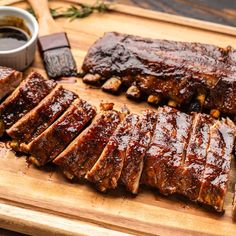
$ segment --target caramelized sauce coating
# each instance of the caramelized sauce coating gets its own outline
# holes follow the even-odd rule
[[[213,123],[213,119],[209,115],[203,114],[194,114],[194,120],[190,138],[186,152],[186,156],[185,161],[181,167],[177,170],[174,181],[177,187],[177,192],[182,194],[186,196],[193,201],[197,200],[203,179],[204,170],[205,170],[207,152],[209,144],[210,138],[210,128]]]
[[[151,39],[116,33],[107,33],[94,44],[89,50],[83,64],[83,71],[87,73],[98,74],[107,77],[111,77],[111,75],[120,74],[124,76],[127,76],[131,74],[140,75],[150,75],[162,78],[172,77],[176,79],[190,75],[195,80],[203,81],[211,85],[215,85],[220,75],[222,74],[223,62],[226,58],[224,49],[211,45],[196,43],[179,42],[164,40]]]
[[[95,108],[89,104],[85,100],[77,99],[61,117],[55,122],[46,130],[28,145],[28,152],[41,164],[39,165],[43,165],[52,160],[65,149],[70,142],[74,139],[91,119],[95,116],[96,112]]]
[[[53,123],[70,105],[78,96],[72,92],[63,88],[62,86],[58,86],[47,96],[32,110],[28,113],[16,123],[7,131],[8,135],[19,142],[23,142],[28,143],[38,136],[40,134],[49,127],[49,125]]]
[[[210,129],[210,141],[207,154],[206,165],[203,178],[203,183],[202,183],[198,199],[199,202],[213,206],[219,212],[223,211],[223,207],[224,199],[226,193],[229,176],[230,166],[234,144],[235,136],[235,127],[232,121],[228,120],[221,121],[223,122],[217,121]]]
[[[158,188],[161,193],[167,195],[176,191],[176,187],[173,183],[173,179],[178,168],[183,163],[185,156],[185,152],[187,145],[191,128],[192,122],[192,117],[176,110],[176,109],[168,107],[158,108],[157,118],[157,122],[154,134],[151,143],[150,147],[146,154],[146,158],[144,170],[143,181],[148,185]]]
[[[222,113],[236,118],[236,113],[236,52],[230,48],[222,48],[215,46],[206,44],[196,43],[181,42],[143,38],[141,37],[111,32],[106,34],[96,42],[89,50],[83,63],[83,71],[87,74],[100,75],[100,78],[110,78],[114,76],[120,76],[124,85],[130,87],[133,83],[140,95],[133,95],[128,89],[128,97],[139,99],[140,97],[145,98],[151,95],[159,97],[163,99],[171,99],[175,101],[179,107],[193,109],[190,102],[201,94],[207,95],[205,104],[203,100],[200,108],[217,109]],[[84,82],[90,83],[88,80]]]
[[[117,183],[120,177],[124,163],[126,151],[128,145],[132,134],[133,129],[138,121],[138,116],[134,114],[129,114],[131,115],[127,115],[123,122],[119,125],[117,129],[114,133],[109,140],[108,144],[107,144],[98,160],[91,170],[87,173],[86,177],[89,181],[93,182],[100,191],[104,192],[109,189],[113,189],[117,187]]]
[[[154,111],[150,110],[145,110],[142,114],[139,121],[134,128],[133,133],[131,139],[127,148],[124,164],[122,171],[121,178],[121,182],[126,186],[127,190],[135,194],[137,194],[139,186],[139,183],[143,168],[144,158],[146,151],[149,146],[155,127],[156,123],[157,115]]]
[[[119,113],[113,110],[101,112],[97,115],[91,125],[87,128],[66,148],[53,162],[58,165],[64,170],[65,170],[78,178],[84,177],[89,170],[93,167],[97,160],[100,156],[108,141],[110,137],[113,133],[120,121]]]
[[[33,71],[20,85],[0,106],[0,118],[3,122],[6,129],[10,127],[17,121],[37,105],[56,85],[56,83],[50,80],[46,80],[39,74]]]
[[[209,94],[206,98],[205,105],[204,103],[205,108],[210,109],[218,109],[218,110],[234,119],[236,119],[236,72],[229,74],[221,79],[218,83],[214,88],[210,90]]]
[[[8,68],[0,66],[0,101],[7,95],[11,93],[20,83],[22,80],[22,73],[19,72],[13,69]]]

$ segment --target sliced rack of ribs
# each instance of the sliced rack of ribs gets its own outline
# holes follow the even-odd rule
[[[180,122],[181,126],[176,125],[182,114],[177,116],[173,109],[168,108],[164,111],[165,108],[159,108],[156,128],[151,143],[150,147],[146,153],[146,157],[142,179],[142,183],[156,188],[162,193],[166,195],[174,193],[178,193],[186,196],[191,200],[206,204],[213,207],[217,212],[223,212],[223,204],[227,188],[228,181],[236,130],[234,124],[231,120],[227,119],[220,121],[215,121],[207,115],[195,114],[193,122],[190,126],[190,134],[188,134],[189,126],[191,123],[191,118],[181,117],[186,121]],[[178,134],[178,128],[180,133]]]
[[[33,72],[19,85],[16,89],[0,106],[0,138],[4,134],[5,130],[9,128],[27,113],[36,106],[37,106],[40,101],[51,92],[51,91],[56,85],[54,81],[44,79],[39,73]]]
[[[210,141],[207,153],[206,160],[206,164],[201,187],[198,198],[198,201],[212,206],[218,211],[221,212],[223,209],[224,198],[226,193],[229,176],[230,167],[236,132],[233,122],[228,119],[221,121],[217,121],[210,129]]]
[[[99,190],[103,192],[109,189],[114,189],[117,187],[118,181],[121,175],[125,159],[126,151],[127,148],[132,135],[132,132],[139,118],[137,114],[130,114],[125,117],[124,121],[120,124],[114,133],[109,140],[101,155],[98,160],[92,168],[86,175],[86,179],[94,183]]]
[[[121,120],[120,114],[111,108],[107,110],[102,111],[96,116],[94,120],[89,127],[88,127],[70,144],[53,162],[58,165],[62,167],[63,171],[67,178],[72,179],[75,175],[78,179],[84,177],[87,173],[94,165],[100,156],[102,152],[109,140],[109,139],[117,127]]]
[[[141,176],[143,170],[144,160],[145,155],[151,141],[153,133],[155,129],[157,118],[157,113],[151,110],[147,110],[142,113],[139,122],[135,126],[129,143],[127,148],[123,167],[120,179],[122,183],[126,186],[127,190],[134,194],[138,193],[139,184]]]
[[[214,121],[211,116],[204,114],[194,114],[194,119],[188,146],[186,150],[186,155],[185,160],[183,164],[177,171],[175,176],[175,183],[177,187],[177,192],[186,196],[193,201],[196,201],[199,195],[200,190],[203,179],[204,169],[205,171],[206,159],[207,153],[210,140],[210,127],[213,125]]]
[[[149,103],[158,104],[165,102],[171,106],[178,107],[192,111],[211,110],[211,114],[217,117],[220,112],[228,116],[236,117],[236,98],[235,94],[236,88],[236,62],[235,51],[229,47],[223,48],[211,45],[198,43],[178,42],[174,41],[151,39],[111,32],[106,34],[91,46],[83,62],[82,70],[85,75],[83,79],[83,82],[98,85],[102,85],[103,90],[113,93],[117,93],[122,85],[129,88],[126,93],[128,98],[141,99],[146,99]]]
[[[22,75],[22,73],[17,71],[13,69],[8,68],[0,66],[0,101],[7,95],[14,91],[18,85],[19,85],[23,78]]]
[[[30,159],[35,165],[42,166],[51,161],[65,149],[68,145],[94,117],[96,113],[96,109],[84,100],[80,99],[76,99],[64,114],[47,129],[31,142],[27,145],[22,146],[23,150],[31,155]]]
[[[63,113],[78,96],[72,92],[63,88],[62,86],[58,85],[52,90],[50,94],[45,97],[38,105],[19,120],[9,129],[5,132],[14,140],[11,143],[12,148],[16,148],[20,147],[20,144],[23,143],[27,144],[30,142],[44,131]]]
[[[172,108],[166,106],[158,109],[157,116],[157,121],[155,129],[151,143],[149,148],[146,154],[146,159],[143,178],[144,183],[151,186],[158,188],[160,192],[166,195],[176,192],[175,176],[178,169],[183,163],[185,159],[185,150],[186,150],[190,134],[192,123],[192,116],[186,114],[178,111],[176,109]]]
[[[102,192],[116,188],[118,184],[123,185],[133,194],[137,194],[140,183],[156,188],[164,195],[181,194],[194,201],[211,206],[218,212],[223,212],[223,205],[229,178],[229,174],[236,133],[235,125],[229,118],[218,120],[213,119],[210,115],[198,113],[187,114],[171,107],[163,106],[155,110],[145,110],[140,115],[131,113],[127,111],[115,111],[111,103],[102,104],[98,115],[95,107],[91,105],[73,92],[67,90],[53,82],[45,79],[37,73],[33,73],[20,84],[12,94],[5,99],[0,106],[0,116],[1,136],[6,131],[12,139],[12,143],[17,142],[15,150],[27,153],[31,161],[38,166],[43,166],[52,161],[63,171],[67,178],[86,179],[94,184]],[[214,58],[223,52],[212,49],[214,53],[210,55],[205,54]],[[227,58],[223,60],[229,62],[232,71],[235,66],[233,60]],[[203,47],[195,47],[196,53],[200,52]],[[216,84],[215,88],[224,80],[220,79]],[[213,77],[211,84],[215,81]],[[108,42],[107,47],[111,47]]]

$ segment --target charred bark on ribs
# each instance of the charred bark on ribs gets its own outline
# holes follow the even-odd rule
[[[0,66],[0,101],[7,95],[9,94],[16,89],[17,86],[19,85],[23,78],[21,73],[13,69],[8,68]]]
[[[103,90],[114,93],[117,93],[122,84],[128,88],[127,93],[127,97],[137,99],[142,98],[147,99],[148,103],[157,104],[163,102],[167,102],[169,106],[179,107],[193,111],[200,111],[203,109],[212,110],[211,115],[218,117],[220,111],[225,115],[235,118],[236,114],[236,52],[229,47],[225,48],[221,48],[216,46],[198,43],[178,42],[174,41],[151,39],[117,33],[106,33],[103,37],[98,40],[89,50],[84,60],[82,68],[86,75],[83,80],[87,83],[94,84],[101,84],[107,80],[103,86]]]
[[[100,156],[102,152],[109,140],[109,139],[117,127],[121,120],[119,113],[111,108],[110,110],[101,111],[95,118],[91,125],[87,128],[68,146],[53,162],[58,165],[62,168],[64,173],[67,177],[72,178],[75,176],[80,179],[86,175],[91,169],[94,165]]]
[[[52,161],[60,167],[68,179],[75,177],[87,179],[96,185],[101,192],[116,188],[119,183],[123,185],[134,194],[138,194],[139,184],[145,184],[155,188],[165,195],[176,193],[186,196],[191,200],[212,206],[217,211],[222,212],[228,181],[236,130],[233,122],[229,119],[215,120],[210,115],[195,113],[190,115],[167,106],[159,107],[156,111],[152,110],[143,111],[141,115],[131,114],[126,108],[120,112],[113,109],[113,103],[101,104],[100,112],[96,115],[96,108],[80,98],[74,93],[51,81],[45,79],[37,73],[33,73],[18,86],[15,91],[0,104],[0,124],[1,136],[5,131],[13,139],[12,146],[17,151],[22,151],[28,154],[32,162],[39,166],[43,166]],[[153,94],[149,101],[158,101],[159,97]],[[220,99],[214,104],[222,104],[226,101]],[[130,93],[138,95],[135,90],[130,89]],[[225,86],[231,95],[231,87],[226,86],[227,82]],[[221,52],[217,51],[211,57],[215,57]],[[112,83],[118,85],[116,76]],[[126,76],[126,81],[128,84],[130,77]],[[107,84],[106,90],[112,84]],[[225,84],[228,80],[222,80]]]
[[[22,143],[27,144],[30,142],[44,131],[64,112],[77,97],[77,95],[72,92],[65,89],[61,86],[58,85],[51,93],[47,96],[33,109],[29,112],[21,119],[17,122],[10,128],[7,131],[7,133],[14,141],[11,143],[12,149],[19,148],[20,151],[20,146]]]
[[[50,93],[52,89],[56,86],[56,83],[50,80],[45,80],[39,73],[33,72],[22,82],[10,96],[6,98],[6,99],[0,106],[0,137],[2,136],[6,129],[10,128],[10,127],[38,104],[44,97]]]
[[[62,116],[47,129],[31,142],[23,148],[27,151],[27,152],[31,154],[30,160],[34,163],[39,166],[45,165],[47,163],[51,161],[61,153],[68,145],[94,117],[96,113],[96,109],[88,103],[82,99],[78,99],[74,101],[74,102]]]

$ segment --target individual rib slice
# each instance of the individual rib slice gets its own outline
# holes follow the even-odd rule
[[[33,71],[18,87],[0,106],[0,136],[2,136],[5,130],[12,126],[16,122],[27,113],[37,105],[45,96],[49,94],[52,89],[56,86],[56,83],[50,80],[46,80],[39,74]]]
[[[30,160],[37,165],[41,166],[52,160],[65,149],[70,142],[75,138],[91,119],[95,116],[96,112],[95,108],[82,99],[76,99],[73,103],[64,114],[47,129],[36,138],[30,143],[27,146],[21,147],[26,151],[31,154]]]
[[[74,175],[78,178],[84,177],[88,171],[92,168],[101,154],[107,143],[110,137],[120,122],[120,117],[118,112],[114,110],[109,110],[100,112],[95,118],[91,125],[87,128],[54,160],[54,163],[62,167],[66,176],[69,178],[73,178]]]
[[[86,178],[90,181],[96,184],[96,185],[99,190],[104,192],[108,189],[113,189],[117,187],[117,183],[120,177],[124,162],[126,150],[130,140],[133,130],[135,126],[138,121],[138,116],[134,114],[131,114],[126,116],[124,120],[118,127],[114,133],[109,140],[109,141],[98,160],[91,170],[87,173]]]
[[[23,78],[22,77],[22,73],[17,71],[13,69],[8,68],[0,66],[0,102],[2,98],[9,94],[19,85]]]
[[[192,123],[192,117],[188,115],[178,111],[176,109],[168,107],[164,107],[158,109],[157,123],[150,147],[147,152],[146,157],[144,172],[144,182],[148,185],[158,188],[162,193],[167,195],[176,191],[176,187],[173,183],[173,179],[178,168],[183,163],[185,156],[185,152]]]
[[[32,110],[14,124],[11,128],[7,130],[7,134],[12,138],[20,143],[25,142],[23,143],[28,143],[38,136],[40,134],[62,114],[78,96],[74,93],[70,91],[63,88],[63,87],[59,85],[47,96]]]
[[[206,168],[205,169],[203,179],[198,199],[198,201],[209,205],[214,207],[219,212],[223,211],[223,207],[224,199],[226,193],[228,180],[229,180],[229,174],[235,137],[235,126],[231,120],[227,119],[228,120],[218,121],[210,128],[210,141],[207,154]]]
[[[126,187],[129,191],[135,194],[138,192],[140,178],[142,173],[145,153],[150,144],[153,133],[155,129],[156,122],[157,116],[156,112],[149,110],[145,110],[142,114],[139,121],[134,128],[132,136],[127,149],[124,164],[122,171],[121,177],[121,181]]]
[[[213,123],[213,119],[209,115],[203,114],[198,113],[197,115],[195,112],[193,126],[190,138],[186,152],[186,156],[184,164],[178,169],[174,179],[175,183],[177,187],[177,192],[186,196],[193,201],[197,200],[201,186],[203,178],[206,162],[207,151],[210,139],[210,128]]]

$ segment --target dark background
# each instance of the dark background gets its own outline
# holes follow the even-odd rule
[[[236,0],[116,0],[116,2],[124,4],[134,5],[140,7],[159,11],[177,15],[185,16],[198,19],[232,26],[236,26]],[[22,235],[20,234],[0,229],[0,236],[11,236]],[[114,2],[113,0],[109,1]]]
[[[232,26],[236,26],[236,0],[114,0],[117,2],[124,4],[128,4],[137,6],[145,8],[178,15],[185,16],[217,23],[224,24]]]

